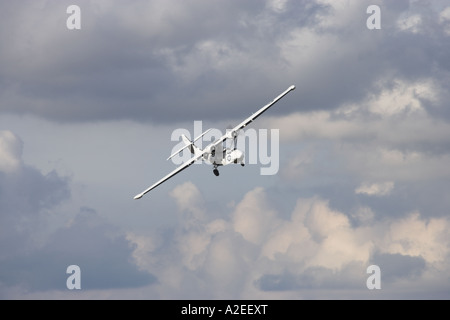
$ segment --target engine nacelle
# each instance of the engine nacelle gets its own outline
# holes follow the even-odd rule
[[[242,151],[238,150],[232,150],[228,149],[225,155],[224,161],[225,163],[223,164],[240,163],[242,164],[244,160],[244,154]]]
[[[227,137],[228,139],[232,139],[236,137],[238,135],[238,131],[234,130],[231,130],[227,132]]]

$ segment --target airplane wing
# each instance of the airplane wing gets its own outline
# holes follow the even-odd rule
[[[291,91],[295,89],[295,88],[294,84],[286,90],[272,101],[271,102],[260,109],[255,113],[254,113],[235,127],[230,130],[220,138],[212,143],[212,145],[216,146],[221,143],[227,139],[229,139],[233,138],[233,133],[243,128],[252,122],[262,114],[266,111],[278,101]]]
[[[294,84],[286,90],[271,102],[260,109],[228,132],[220,138],[212,143],[210,146],[216,146],[221,143],[227,139],[233,138],[233,133],[243,128],[252,122],[284,96],[291,91],[295,89]],[[201,158],[202,158],[205,152],[198,155],[193,157],[188,161],[183,164],[151,186],[147,189],[141,193],[135,196],[134,199],[138,199],[142,198],[145,194],[158,186],[164,182],[185,169]]]
[[[145,194],[158,186],[164,182],[177,174],[187,168],[202,157],[204,153],[201,154],[193,157],[188,161],[183,164],[161,179],[157,182],[141,193],[135,196],[134,199],[138,199],[142,198]]]

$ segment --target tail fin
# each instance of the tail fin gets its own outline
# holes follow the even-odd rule
[[[193,143],[193,142],[188,139],[184,134],[181,135],[183,142],[184,142],[186,147],[189,148],[190,152],[193,154],[195,154],[195,151],[194,146],[196,149],[196,147]]]
[[[193,141],[192,143],[183,133],[181,136],[184,142],[189,149],[191,153],[195,155],[196,156],[201,155],[203,152],[200,148],[195,145]]]
[[[183,147],[171,155],[167,160],[171,159],[174,156],[178,153],[185,149],[185,148],[189,148],[190,152],[196,156],[198,156],[202,154],[203,152],[201,149],[196,146],[195,146],[194,142],[201,138],[204,135],[212,129],[209,129],[203,133],[192,141],[191,141],[183,134],[181,135],[182,139],[185,144]]]

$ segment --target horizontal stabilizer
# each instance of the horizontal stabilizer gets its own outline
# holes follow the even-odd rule
[[[211,128],[207,130],[193,140],[193,143],[200,139],[202,137],[207,133],[213,129]]]
[[[167,160],[169,160],[177,154],[184,150],[186,148],[190,146],[196,141],[198,140],[211,130],[213,129],[211,128],[210,128],[197,137],[189,144],[187,144],[172,154]]]

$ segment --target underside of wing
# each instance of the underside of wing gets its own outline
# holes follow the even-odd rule
[[[277,102],[286,95],[286,94],[295,89],[295,85],[291,85],[291,86],[278,96],[272,101],[263,107],[232,129],[230,130],[220,138],[213,143],[214,147],[221,143],[227,139],[232,139],[236,133],[238,131],[242,129],[248,125],[261,115],[263,113],[266,111]]]
[[[291,91],[295,89],[295,85],[292,85],[282,93],[269,103],[260,109],[242,122],[234,128],[232,129],[234,130],[238,130],[243,128],[252,122],[282,98]]]
[[[144,195],[164,182],[177,174],[187,168],[203,156],[203,154],[192,157],[189,161],[188,161],[183,164],[161,179],[141,193],[136,195],[133,199],[139,199],[143,197]]]

